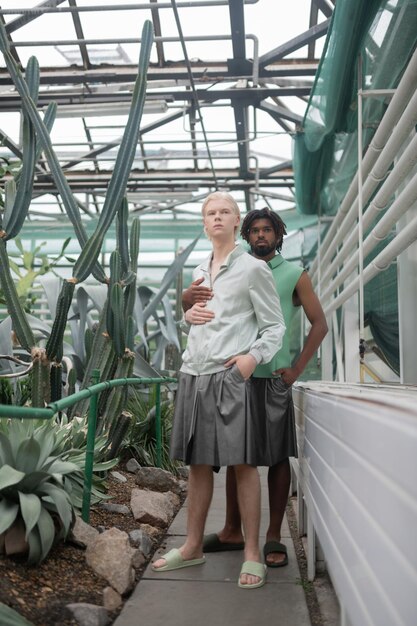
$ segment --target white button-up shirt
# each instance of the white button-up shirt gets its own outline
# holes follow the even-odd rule
[[[193,271],[193,280],[204,277],[203,285],[213,289],[213,298],[207,302],[207,308],[215,313],[215,318],[203,325],[183,324],[183,328],[188,334],[187,346],[183,354],[183,364],[180,371],[193,375],[210,374],[224,370],[226,361],[235,356],[248,353],[254,356],[258,364],[269,362],[280,348],[285,331],[285,325],[278,296],[271,271],[266,263],[249,255],[241,245],[237,245],[224,261],[212,284],[210,273],[211,255]]]

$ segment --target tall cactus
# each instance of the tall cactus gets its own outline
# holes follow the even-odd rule
[[[30,60],[24,78],[12,54],[4,25],[0,21],[0,48],[13,81],[22,101],[23,123],[23,164],[16,183],[9,184],[7,201],[8,209],[0,226],[0,283],[6,298],[14,329],[21,344],[36,359],[36,404],[42,405],[42,389],[46,389],[45,368],[54,365],[52,392],[54,396],[59,393],[57,375],[62,354],[63,338],[75,285],[86,279],[91,272],[100,282],[108,282],[106,275],[97,261],[105,235],[119,208],[121,217],[118,226],[122,273],[126,284],[135,282],[137,273],[128,267],[127,244],[127,203],[122,201],[135,154],[146,93],[146,78],[153,38],[151,21],[146,21],[143,28],[137,80],[134,87],[130,112],[101,214],[95,231],[89,240],[82,222],[77,202],[70,188],[52,145],[49,133],[55,114],[55,104],[50,104],[43,120],[36,107],[39,82],[39,68],[35,57]],[[81,253],[74,266],[72,279],[64,280],[58,302],[57,311],[45,350],[41,354],[36,349],[34,336],[23,310],[19,302],[7,259],[6,241],[18,235],[30,206],[36,162],[41,150],[45,154],[52,176],[81,247]],[[121,324],[124,311],[123,287],[119,279],[111,286],[109,308],[116,322],[111,336],[119,358],[123,357],[126,345]]]

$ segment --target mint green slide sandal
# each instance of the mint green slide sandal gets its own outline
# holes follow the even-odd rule
[[[199,565],[205,563],[205,556],[195,559],[185,560],[178,549],[173,549],[157,558],[159,559],[163,559],[166,561],[165,565],[157,568],[152,565],[152,570],[156,572],[162,572],[180,569],[182,568]]]
[[[242,566],[239,577],[238,586],[243,589],[253,589],[261,587],[266,583],[267,570],[266,565],[262,563],[250,561],[245,561]],[[259,582],[252,584],[242,584],[240,581],[240,576],[243,574],[247,574],[255,576],[259,578]]]

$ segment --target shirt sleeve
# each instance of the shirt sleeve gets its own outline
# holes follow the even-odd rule
[[[264,363],[268,363],[281,348],[284,334],[286,329],[279,298],[276,289],[271,271],[265,262],[252,267],[248,273],[249,289],[250,296],[258,323],[259,331],[258,337],[252,345],[249,353],[255,357],[257,364]]]

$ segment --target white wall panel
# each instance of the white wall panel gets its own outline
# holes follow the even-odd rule
[[[392,394],[387,390],[364,386],[351,390],[349,385],[312,384],[307,388],[299,385],[294,390],[300,453],[296,472],[337,593],[354,626],[414,626],[417,622],[417,391],[396,388]]]

